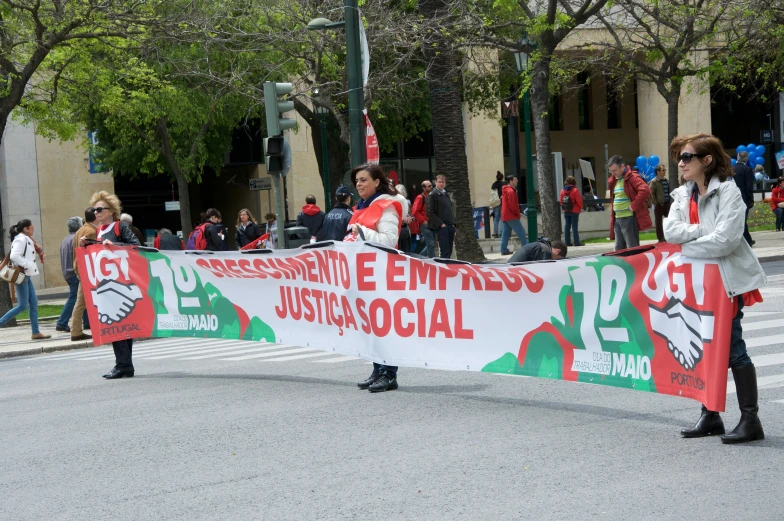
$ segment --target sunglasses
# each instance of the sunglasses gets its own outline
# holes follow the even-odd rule
[[[94,209],[94,213],[100,213],[107,209],[108,208],[101,207],[97,207],[95,208]]]
[[[704,158],[709,154],[700,154],[684,152],[678,156],[678,162],[684,162],[682,163],[687,164],[695,157],[700,158]]]

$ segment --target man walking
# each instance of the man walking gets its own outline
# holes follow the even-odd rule
[[[435,258],[435,236],[433,231],[428,228],[428,219],[426,209],[427,204],[426,202],[432,190],[432,183],[428,180],[424,180],[421,185],[422,191],[415,199],[412,207],[411,214],[418,224],[420,233],[425,244],[425,255],[429,258]]]
[[[311,239],[316,239],[320,230],[323,225],[325,214],[316,204],[316,199],[314,195],[308,195],[306,198],[306,204],[302,207],[302,211],[298,214],[296,222],[297,226],[303,226],[308,229]]]
[[[654,206],[655,225],[658,242],[666,242],[663,232],[663,218],[668,216],[671,204],[669,181],[667,180],[666,169],[665,165],[660,165],[655,168],[656,177],[650,182],[649,186]]]
[[[749,153],[744,151],[737,154],[737,159],[734,168],[735,173],[734,180],[740,191],[743,200],[746,206],[743,237],[751,247],[755,242],[751,238],[747,223],[749,211],[754,205],[754,173],[752,169],[748,164],[749,158]]]
[[[639,232],[653,227],[650,217],[647,200],[650,194],[650,188],[642,177],[632,172],[621,156],[617,155],[610,157],[608,167],[611,175],[608,181],[611,199],[610,228],[610,238],[615,240],[615,251],[639,246]]]
[[[451,200],[445,190],[446,184],[446,179],[444,175],[440,174],[436,176],[436,186],[431,192],[426,201],[426,211],[428,222],[427,226],[434,232],[438,239],[439,247],[439,254],[440,258],[451,258],[455,234],[454,217]]]
[[[93,337],[84,333],[84,329],[90,329],[90,325],[87,318],[85,301],[83,289],[83,285],[79,282],[76,300],[72,315],[73,319],[70,327],[71,341],[87,340]],[[84,213],[85,217],[83,226],[75,233],[73,240],[74,246],[73,252],[74,258],[73,263],[74,273],[78,280],[81,278],[76,260],[77,249],[86,246],[85,240],[96,240],[97,232],[97,228],[94,223],[96,219],[94,207],[88,207]]]
[[[351,207],[352,192],[347,186],[340,186],[336,191],[336,206],[324,217],[323,224],[317,236],[319,241],[342,241],[347,234],[348,225],[353,214]]]
[[[56,324],[56,331],[66,332],[70,332],[71,330],[68,324],[74,309],[78,292],[79,280],[76,276],[74,270],[74,235],[82,225],[82,219],[78,216],[67,219],[67,227],[69,234],[62,240],[60,249],[61,271],[65,280],[69,287],[69,294],[60,316]]]
[[[513,252],[509,251],[508,244],[512,231],[516,233],[522,245],[528,244],[524,227],[520,221],[521,215],[517,193],[517,188],[519,181],[516,176],[507,176],[507,184],[503,186],[502,209],[502,219],[501,242],[500,248],[502,255],[512,255]]]

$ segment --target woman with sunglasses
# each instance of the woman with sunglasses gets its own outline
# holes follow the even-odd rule
[[[758,415],[758,391],[755,367],[747,353],[746,344],[742,337],[743,306],[763,301],[758,290],[768,282],[755,254],[743,237],[746,207],[738,187],[728,179],[733,175],[730,157],[726,154],[719,139],[711,135],[701,133],[676,137],[670,145],[670,154],[678,163],[684,184],[672,192],[673,199],[669,215],[664,221],[664,233],[668,242],[682,245],[682,253],[688,257],[714,259],[718,261],[724,287],[733,304],[735,312],[732,321],[729,357],[729,366],[732,370],[741,416],[740,422],[732,432],[722,436],[722,443],[739,443],[764,439],[764,433]],[[724,425],[718,412],[712,411],[703,406],[701,415],[694,427],[682,430],[681,436],[688,438],[725,434]]]
[[[89,204],[94,208],[96,219],[94,223],[97,227],[97,239],[106,245],[117,244],[124,244],[140,246],[139,240],[127,224],[119,220],[121,213],[121,204],[117,196],[104,191],[93,193]],[[115,379],[134,376],[134,367],[132,361],[132,339],[113,342],[116,364],[112,371],[102,376],[107,379]]]

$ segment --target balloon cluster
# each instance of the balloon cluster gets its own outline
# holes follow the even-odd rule
[[[653,155],[648,158],[644,156],[638,156],[636,159],[636,165],[639,169],[641,176],[647,181],[645,182],[650,182],[655,176],[655,168],[660,164],[660,159],[657,155]]]
[[[742,152],[748,152],[749,156],[748,164],[752,166],[765,164],[765,160],[764,156],[766,149],[764,145],[756,145],[752,143],[747,145],[740,145],[736,147],[736,154]],[[732,166],[736,164],[736,159],[732,159]]]

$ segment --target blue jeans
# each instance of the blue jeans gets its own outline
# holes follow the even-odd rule
[[[426,225],[422,225],[420,229],[420,234],[423,238],[425,245],[425,255],[429,258],[435,258],[435,235],[433,231],[429,229]]]
[[[745,341],[742,337],[742,325],[741,321],[744,315],[742,311],[744,305],[742,296],[735,297],[738,303],[738,309],[736,314],[732,321],[731,340],[729,355],[729,368],[752,364],[752,362],[747,352],[747,347]]]
[[[504,221],[503,222],[501,237],[501,243],[500,248],[502,253],[508,252],[508,242],[511,236],[511,232],[514,231],[517,235],[522,245],[528,244],[524,227],[519,220],[515,219],[516,220]]]
[[[784,218],[784,208],[777,208],[773,211],[776,217],[776,231],[784,229],[782,225],[783,223],[782,222]]]
[[[439,258],[451,258],[455,234],[455,226],[447,223],[446,225],[438,229],[437,234],[439,245]]]
[[[69,295],[64,306],[56,325],[60,327],[67,327],[73,311],[76,301],[79,284],[79,280],[75,275],[66,280],[69,286]]]
[[[499,235],[499,228],[501,216],[501,205],[500,205],[492,209],[493,219],[493,235]]]
[[[564,228],[564,234],[565,242],[568,247],[572,245],[570,238],[570,229],[573,233],[574,245],[581,245],[578,232],[578,225],[580,214],[571,212],[564,212],[565,225]]]
[[[17,305],[6,313],[0,320],[0,326],[4,326],[8,322],[22,312],[29,308],[29,313],[32,332],[34,335],[39,333],[38,314],[38,300],[30,277],[25,277],[25,281],[20,284],[16,285]]]

